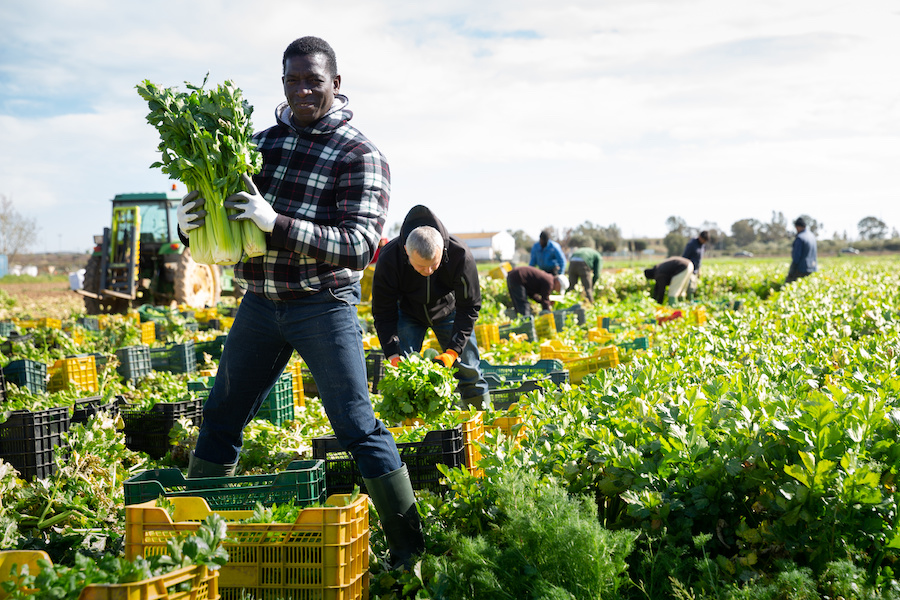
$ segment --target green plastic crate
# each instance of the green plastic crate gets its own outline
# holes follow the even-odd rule
[[[281,425],[284,421],[294,420],[293,383],[293,374],[286,370],[281,375],[264,401],[254,418],[267,420],[276,425]]]
[[[285,471],[272,474],[186,479],[179,469],[157,469],[145,471],[126,480],[124,484],[125,505],[129,505],[155,500],[160,496],[171,497],[196,496],[203,497],[213,510],[253,510],[258,501],[265,506],[293,502],[299,506],[325,502],[325,460],[298,460],[290,463]]]
[[[531,365],[492,365],[484,360],[480,360],[480,370],[486,375],[490,374],[497,375],[497,379],[504,379],[508,381],[516,381],[528,379],[536,379],[549,375],[554,382],[559,382],[552,376],[565,370],[564,363],[557,359],[542,359]]]
[[[161,348],[150,348],[152,369],[160,371],[167,371],[175,373],[194,373],[197,369],[196,364],[197,364],[193,340],[189,340],[182,344],[174,344]]]
[[[35,361],[28,359],[22,359],[9,362],[3,369],[4,376],[6,381],[28,389],[32,393],[47,392],[47,365],[41,362]]]
[[[215,380],[215,376],[206,376],[187,382],[187,389],[192,392],[195,397],[204,403],[208,397],[214,384]]]

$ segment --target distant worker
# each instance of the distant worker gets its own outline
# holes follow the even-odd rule
[[[372,311],[375,327],[385,356],[394,367],[402,356],[421,351],[427,330],[431,328],[444,351],[435,359],[447,367],[455,366],[459,392],[463,406],[480,410],[490,407],[489,387],[480,369],[480,358],[473,332],[481,307],[481,295],[477,268],[473,255],[465,244],[447,232],[441,221],[425,206],[417,205],[409,211],[401,227],[400,235],[385,245],[375,266],[372,297]]]
[[[594,303],[593,292],[593,287],[595,282],[599,281],[602,267],[602,257],[601,253],[592,248],[584,247],[574,249],[570,258],[568,270],[568,276],[571,287],[574,289],[577,282],[581,281],[586,299],[592,304]]]
[[[687,243],[682,256],[690,260],[693,265],[693,273],[691,276],[687,291],[687,295],[688,299],[692,299],[698,288],[699,282],[701,262],[704,254],[706,244],[709,240],[709,232],[705,230],[699,233],[697,237],[691,240]]]
[[[529,266],[538,268],[553,275],[558,275],[565,272],[566,260],[561,247],[558,243],[550,239],[549,232],[545,230],[540,233],[539,241],[534,244],[531,251]]]
[[[792,259],[785,282],[786,284],[807,276],[817,270],[817,244],[815,236],[812,232],[807,229],[806,222],[802,217],[798,217],[794,222],[797,233],[793,243],[792,252]]]
[[[668,297],[670,305],[685,293],[692,271],[692,262],[684,257],[671,257],[651,268],[645,269],[644,273],[647,280],[655,280],[655,285],[652,295],[655,301],[663,306],[666,298],[665,293],[668,285]]]
[[[552,275],[540,269],[528,266],[513,268],[507,276],[507,287],[512,300],[515,313],[526,317],[532,314],[529,299],[532,299],[540,303],[543,311],[551,311],[553,304],[549,296],[554,293],[560,294],[565,292],[569,286],[568,278],[564,275]]]

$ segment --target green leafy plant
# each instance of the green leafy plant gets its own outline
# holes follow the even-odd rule
[[[383,398],[376,408],[382,420],[391,423],[401,423],[407,419],[421,419],[429,421],[438,417],[448,411],[455,399],[454,392],[456,385],[453,375],[454,369],[448,369],[418,355],[413,354],[400,361],[397,367],[388,366],[377,386]]]
[[[243,190],[240,174],[258,172],[263,160],[251,142],[252,131],[250,118],[253,109],[243,98],[240,90],[230,80],[218,85],[215,89],[205,90],[206,77],[200,87],[185,83],[190,92],[180,92],[174,88],[161,88],[147,80],[136,86],[141,97],[148,102],[150,110],[146,120],[159,131],[161,160],[151,166],[161,168],[163,172],[183,182],[189,190],[197,190],[205,201],[204,208],[207,212],[204,225],[189,232],[192,257],[198,262],[210,264],[236,264],[244,253],[249,257],[265,254],[266,245],[264,233],[251,221],[229,221],[223,202],[228,195]]]

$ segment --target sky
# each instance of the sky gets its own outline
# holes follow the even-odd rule
[[[291,40],[308,34],[324,38],[334,47],[354,124],[387,155],[393,184],[386,231],[396,227],[414,204],[432,208],[452,233],[521,230],[535,239],[542,228],[570,229],[588,221],[599,226],[617,225],[626,238],[663,237],[668,216],[678,216],[693,228],[715,225],[726,231],[740,218],[770,222],[776,211],[790,220],[805,213],[820,222],[820,237],[858,236],[857,222],[871,215],[900,230],[900,81],[895,62],[900,53],[900,4],[895,0],[556,0],[473,0],[213,1],[34,0],[0,3],[0,192],[22,216],[37,221],[39,238],[32,251],[87,251],[111,218],[110,199],[117,193],[165,191],[174,183],[151,165],[157,158],[158,132],[146,122],[147,106],[134,89],[144,78],[165,87],[233,80],[253,107],[254,129],[274,125],[274,109],[282,100],[281,53]]]

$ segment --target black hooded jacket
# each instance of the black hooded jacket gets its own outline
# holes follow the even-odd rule
[[[381,250],[375,269],[372,292],[372,312],[377,333],[386,358],[400,353],[398,330],[399,311],[425,325],[441,320],[456,311],[452,340],[448,348],[460,354],[473,331],[481,306],[480,288],[476,263],[468,247],[457,238],[449,234],[443,224],[428,207],[417,205],[410,210],[403,222],[400,235],[387,243]],[[421,276],[410,264],[404,248],[407,237],[412,230],[423,225],[432,226],[440,232],[444,240],[443,255],[439,266],[429,277]]]

